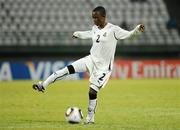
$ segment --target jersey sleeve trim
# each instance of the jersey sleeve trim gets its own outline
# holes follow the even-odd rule
[[[117,41],[118,39],[116,36],[114,31],[114,37]]]

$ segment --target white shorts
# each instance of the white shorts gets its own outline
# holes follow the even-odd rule
[[[102,70],[97,69],[97,68],[92,59],[90,55],[73,62],[72,64],[74,68],[76,73],[83,72],[88,72],[90,76],[89,80],[90,82],[90,87],[98,92],[99,90],[105,86],[109,79],[111,74],[111,70],[102,71]]]

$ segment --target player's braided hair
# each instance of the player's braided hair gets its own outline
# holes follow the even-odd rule
[[[104,7],[102,6],[98,6],[92,10],[94,11],[92,12],[98,12],[102,15],[101,16],[105,17],[106,15],[106,11]]]

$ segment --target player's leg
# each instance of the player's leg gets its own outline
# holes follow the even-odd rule
[[[97,91],[90,87],[89,92],[89,99],[88,112],[85,122],[85,124],[94,124],[94,115],[96,110],[97,102]]]
[[[91,82],[90,86],[89,95],[89,99],[88,114],[85,121],[85,124],[93,124],[94,122],[94,118],[96,110],[97,104],[97,94],[101,88],[105,86],[109,79],[111,73],[110,71],[108,72],[103,72],[99,74],[95,73],[92,74],[90,78],[90,82]]]
[[[38,84],[33,84],[33,89],[44,92],[44,91],[49,85],[50,84],[55,82],[55,81],[63,79],[64,77],[70,74],[79,73],[79,72],[83,72],[87,71],[87,68],[85,63],[86,59],[87,58],[84,58],[80,59],[76,61],[70,65],[69,64],[66,68],[65,66],[64,68],[57,71],[50,75],[45,81],[37,83]]]
[[[72,65],[68,65],[68,66],[62,69],[57,71],[52,74],[43,82],[41,81],[36,84],[33,84],[33,89],[44,92],[44,91],[48,86],[49,84],[53,83],[57,80],[59,80],[63,78],[69,74],[71,74],[75,73],[74,67]]]
[[[63,79],[64,77],[70,74],[74,74],[75,72],[75,70],[73,66],[72,65],[68,65],[68,66],[55,72],[48,77],[43,83],[44,84],[42,84],[45,89],[47,88],[49,84],[56,82],[55,81]]]

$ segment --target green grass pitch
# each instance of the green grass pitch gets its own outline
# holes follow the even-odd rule
[[[38,93],[31,88],[33,81],[24,81],[0,82],[0,130],[12,129],[15,130],[86,130],[180,130],[180,79],[170,80],[110,80],[104,89],[99,92],[98,99],[98,105],[94,125],[72,124],[68,124],[65,119],[65,111],[70,106],[76,106],[81,108],[85,117],[87,112],[89,84],[87,80],[81,81],[58,81],[50,86],[45,93]]]

